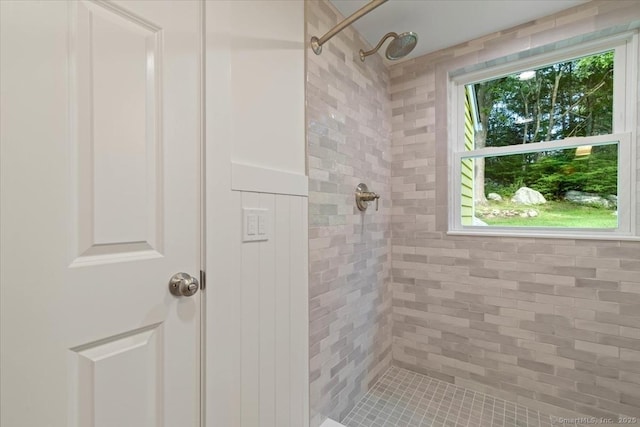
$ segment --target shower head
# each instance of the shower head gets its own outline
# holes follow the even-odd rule
[[[413,32],[407,32],[399,34],[392,32],[385,35],[374,49],[367,51],[360,50],[360,57],[363,62],[366,57],[378,51],[384,42],[389,38],[393,38],[393,39],[388,46],[385,53],[386,58],[390,60],[397,60],[409,54],[416,46],[418,38],[417,34]]]
[[[388,44],[385,55],[387,59],[392,60],[396,60],[401,58],[405,56],[411,52],[415,47],[417,43],[418,37],[416,33],[412,32],[406,32],[399,35]]]

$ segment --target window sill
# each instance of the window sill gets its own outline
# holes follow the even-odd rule
[[[620,234],[586,234],[589,232],[580,233],[560,232],[556,232],[548,230],[540,231],[530,230],[481,230],[466,229],[464,230],[449,230],[446,234],[452,236],[474,236],[497,237],[528,238],[572,239],[575,240],[595,240],[618,241],[640,241],[640,236],[636,236]]]

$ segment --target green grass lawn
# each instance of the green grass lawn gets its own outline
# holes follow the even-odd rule
[[[487,206],[477,208],[478,218],[489,225],[500,226],[554,227],[583,228],[616,228],[618,224],[618,217],[613,214],[614,210],[593,207],[558,201],[550,201],[545,204],[526,206],[513,204],[509,202],[490,202]],[[523,211],[534,210],[538,212],[538,217],[522,217],[518,216],[508,217],[497,217],[491,218],[481,212],[490,212],[495,209]]]

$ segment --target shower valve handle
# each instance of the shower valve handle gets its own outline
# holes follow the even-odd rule
[[[376,212],[378,209],[378,201],[380,198],[380,196],[372,191],[367,194],[364,195],[366,201],[371,202],[375,199],[376,203]]]
[[[378,193],[368,191],[367,185],[362,183],[357,186],[355,196],[356,200],[356,204],[359,210],[364,211],[368,208],[368,203],[375,200],[376,204],[376,211],[378,211],[379,205],[379,201],[380,195],[376,194]]]

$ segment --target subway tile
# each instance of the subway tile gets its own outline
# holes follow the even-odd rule
[[[628,326],[634,328],[640,328],[640,317],[629,316],[619,315],[613,313],[605,312],[596,312],[596,321],[604,323],[615,324],[621,326]]]
[[[602,258],[614,258],[622,260],[640,260],[640,250],[637,246],[633,247],[619,247],[614,246],[610,247],[601,247],[597,248],[597,255]]]
[[[609,363],[606,358],[599,358],[597,362],[598,364],[577,360],[576,361],[576,370],[588,372],[598,377],[617,379],[619,378],[619,369],[610,365],[613,363]],[[617,360],[619,359],[611,358],[611,360]]]
[[[583,414],[599,418],[597,419],[617,420],[617,416],[616,413],[604,410],[597,407],[597,405],[590,405],[576,404],[576,410]]]
[[[612,324],[606,324],[588,320],[576,319],[574,322],[575,327],[578,329],[582,329],[590,331],[598,332],[602,334],[615,335],[619,335],[620,331],[620,326]]]
[[[523,368],[531,370],[548,374],[554,374],[554,366],[549,364],[518,358],[518,362],[517,365]]]
[[[585,278],[576,279],[576,286],[579,287],[600,289],[607,290],[615,290],[619,288],[619,282],[615,281],[610,281],[593,279]]]
[[[552,304],[555,306],[564,306],[569,307],[574,306],[575,302],[574,298],[560,296],[558,295],[536,294],[535,297],[535,301],[546,304]]]
[[[585,299],[576,298],[574,301],[574,305],[579,308],[583,308],[597,311],[598,312],[604,312],[608,313],[619,314],[620,304],[610,302],[596,301]]]
[[[597,359],[597,355],[591,352],[565,347],[559,347],[556,353],[560,356],[578,361],[590,363],[595,363]]]
[[[484,390],[498,390],[543,408],[568,408],[587,414],[612,415],[633,409],[634,395],[621,385],[618,401],[575,389],[574,383],[609,388],[617,384],[637,384],[636,340],[640,340],[640,316],[634,314],[640,289],[640,247],[637,242],[586,240],[447,236],[448,175],[446,142],[447,114],[444,108],[449,67],[463,68],[495,55],[516,54],[519,48],[554,41],[617,22],[640,18],[630,4],[614,7],[608,2],[597,1],[577,8],[575,13],[565,13],[423,57],[385,67],[377,56],[363,64],[349,64],[360,38],[356,31],[338,34],[323,55],[308,57],[308,124],[310,200],[315,213],[310,217],[313,268],[310,293],[313,297],[317,335],[309,346],[314,350],[311,413],[344,414],[393,358],[395,363],[449,382],[461,381]],[[352,187],[363,179],[387,196],[374,229],[362,228],[352,204]],[[332,6],[324,2],[309,2],[307,15],[314,28],[329,28],[341,19]],[[330,378],[331,367],[340,379],[328,389],[336,397],[320,396],[318,392]],[[338,353],[351,349],[353,363],[342,366]],[[382,268],[363,277],[358,274],[379,263]],[[327,299],[328,294],[343,302],[336,306]],[[531,396],[533,388],[542,390],[536,401]],[[345,330],[341,337],[332,337],[335,330]],[[351,268],[341,268],[348,255]],[[518,378],[524,378],[531,387],[523,387]],[[329,321],[327,310],[336,313]],[[490,377],[503,371],[504,377]]]
[[[548,285],[536,283],[520,282],[518,285],[518,290],[525,292],[529,292],[539,294],[548,294],[552,295],[555,293],[555,289],[553,285]]]
[[[575,349],[578,350],[594,353],[602,355],[615,357],[619,357],[620,353],[619,348],[615,346],[601,344],[585,341],[575,340]]]
[[[345,67],[362,43],[356,32],[336,35],[321,56],[307,56],[307,98],[309,186],[311,190],[309,197],[310,229],[310,297],[315,304],[314,313],[332,313],[324,316],[311,316],[310,341],[311,364],[317,367],[310,382],[311,412],[338,415],[351,407],[366,391],[369,382],[391,364],[391,325],[390,250],[389,246],[391,199],[383,199],[378,216],[362,217],[353,205],[353,189],[358,182],[367,182],[373,191],[386,195],[390,194],[391,176],[391,107],[388,96],[389,73],[379,57],[372,57],[365,68]],[[306,16],[320,27],[329,28],[342,18],[327,1],[306,3]],[[409,262],[421,262],[426,258],[408,258]],[[362,218],[375,221],[362,226]],[[312,425],[320,420],[314,417]]]
[[[620,326],[620,336],[640,340],[640,328],[633,328],[624,326]]]
[[[640,294],[629,293],[625,292],[605,291],[598,291],[598,296],[601,301],[617,302],[625,304],[640,304]]]
[[[624,355],[625,349],[630,349],[640,351],[640,340],[631,338],[617,336],[607,335],[598,335],[598,342],[601,344],[617,347],[620,349],[620,355],[624,360]]]
[[[615,414],[620,414],[637,418],[640,414],[640,410],[638,408],[634,403],[633,405],[622,403],[614,402],[606,398],[599,398],[598,401],[597,407]],[[635,402],[635,399],[628,399]],[[617,417],[613,417],[614,420],[617,420]]]
[[[588,257],[576,257],[576,266],[579,267],[596,268],[596,269],[600,268],[615,269],[620,267],[620,259],[616,258],[610,258]],[[597,243],[592,243],[591,249],[596,250],[601,245]]]
[[[589,405],[595,405],[597,402],[597,398],[593,396],[586,394],[573,391],[570,389],[563,389],[558,391],[558,397],[567,399],[584,404]]]
[[[625,281],[632,282],[638,282],[640,278],[638,277],[638,273],[634,271],[626,271],[619,269],[612,270],[610,269],[597,269],[596,278],[606,279],[611,280]],[[638,249],[637,252],[640,252]]]
[[[552,365],[556,367],[560,367],[564,368],[571,369],[575,368],[575,360],[567,358],[545,353],[538,352],[535,357],[536,361],[546,363]]]
[[[597,376],[591,372],[583,370],[570,368],[564,368],[560,367],[556,369],[556,374],[558,377],[565,378],[574,382],[581,382],[589,384],[595,384]],[[574,386],[569,387],[570,389],[574,389],[576,385],[572,385]],[[581,363],[576,362],[576,366]]]
[[[536,393],[536,398],[541,401],[547,403],[560,407],[572,410],[576,409],[576,402],[573,400],[566,399],[554,396],[544,393]]]

